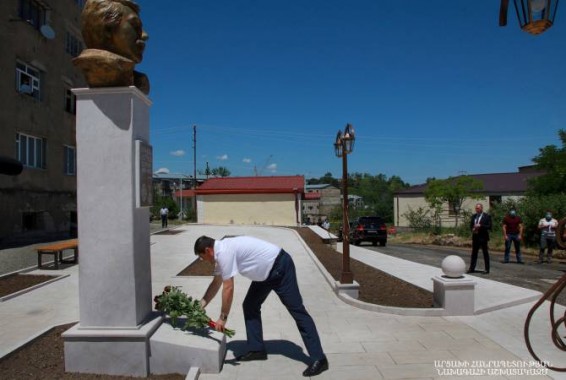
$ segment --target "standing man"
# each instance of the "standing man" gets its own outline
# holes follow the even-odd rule
[[[540,241],[540,247],[538,263],[541,264],[543,263],[545,248],[547,251],[547,262],[549,265],[552,261],[552,255],[554,246],[556,242],[556,229],[558,225],[558,221],[552,217],[552,213],[549,209],[546,213],[545,217],[540,220],[538,226],[541,234]]]
[[[163,206],[160,210],[160,214],[162,223],[162,228],[166,228],[168,225],[168,215],[169,211],[167,207],[164,204]]]
[[[233,298],[234,284],[234,276],[238,273],[252,280],[243,304],[244,315],[247,335],[248,352],[235,358],[239,361],[268,360],[263,337],[261,307],[271,291],[276,293],[295,321],[311,360],[310,364],[302,374],[307,377],[318,375],[329,368],[327,359],[323,351],[315,323],[305,308],[299,291],[294,263],[290,255],[279,247],[271,243],[249,236],[240,236],[216,240],[206,236],[202,236],[195,242],[194,251],[201,259],[215,264],[214,276],[201,301],[203,309],[214,297],[222,286],[222,299],[221,312],[217,322],[217,330],[222,331],[228,318]]]
[[[489,233],[492,227],[491,218],[489,214],[483,212],[483,205],[479,202],[475,207],[476,214],[472,215],[470,222],[470,227],[472,231],[472,249],[470,266],[467,273],[474,273],[476,267],[478,252],[481,247],[484,260],[484,274],[489,274],[490,270],[490,261],[488,249]]]
[[[516,215],[516,210],[511,209],[508,214],[504,217],[502,225],[503,235],[505,243],[505,250],[503,263],[509,263],[511,245],[513,242],[515,251],[517,263],[520,264],[525,264],[522,260],[521,251],[520,252],[521,247],[520,246],[523,234],[523,223],[521,217]]]

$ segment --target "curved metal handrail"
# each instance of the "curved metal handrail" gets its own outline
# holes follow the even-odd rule
[[[558,329],[563,322],[566,327],[566,310],[562,317],[555,321],[554,311],[557,298],[562,291],[566,286],[566,272],[554,285],[546,291],[538,302],[532,307],[527,316],[524,328],[524,337],[528,350],[533,357],[537,361],[547,368],[555,371],[566,372],[566,368],[556,367],[549,365],[548,362],[542,361],[535,353],[530,342],[529,333],[530,324],[532,317],[537,310],[547,299],[551,298],[550,311],[551,333],[551,338],[556,347],[562,351],[566,351],[566,344],[558,332]],[[565,217],[561,222],[566,221]]]

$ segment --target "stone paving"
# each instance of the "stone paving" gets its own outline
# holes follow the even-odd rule
[[[283,228],[271,227],[189,225],[181,228],[185,231],[175,235],[151,235],[153,294],[160,293],[165,285],[177,285],[190,295],[201,297],[210,281],[209,277],[176,277],[178,273],[196,258],[192,252],[195,239],[203,233],[217,239],[227,235],[249,234],[270,241],[283,247],[293,256],[305,305],[316,321],[324,348],[330,363],[330,369],[316,378],[323,379],[461,379],[470,378],[517,379],[566,378],[562,373],[548,371],[547,376],[530,374],[513,376],[510,367],[533,364],[523,339],[523,323],[533,301],[506,307],[507,294],[520,294],[521,290],[503,287],[493,281],[485,280],[481,293],[494,299],[500,298],[502,307],[469,317],[435,317],[407,316],[364,310],[344,302],[335,295],[321,273],[308,248],[295,231]],[[270,360],[259,362],[236,363],[233,358],[245,350],[245,328],[240,306],[250,281],[237,276],[234,301],[228,325],[236,330],[236,335],[228,341],[226,361],[220,374],[200,374],[199,379],[299,379],[307,364],[304,347],[294,322],[275,295],[270,295],[263,308],[264,332]],[[78,321],[78,266],[71,266],[57,271],[70,276],[7,301],[0,303],[0,357],[53,326]],[[558,368],[566,362],[564,354],[552,345],[545,311],[537,315],[533,323],[535,351]],[[397,275],[432,288],[431,273],[440,275],[440,269],[416,263],[421,267]],[[387,260],[374,252],[379,261],[376,265],[383,270],[398,268],[399,262]],[[206,309],[211,316],[218,315],[220,307],[220,295]],[[352,252],[353,257],[364,257],[363,249],[356,247]],[[53,273],[53,270],[37,270],[30,273]]]

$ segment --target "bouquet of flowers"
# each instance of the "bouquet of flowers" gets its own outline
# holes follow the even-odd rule
[[[196,328],[203,328],[208,327],[216,329],[216,323],[209,318],[204,310],[200,305],[200,301],[188,296],[177,287],[171,286],[166,286],[161,294],[154,297],[154,300],[156,309],[170,316],[172,325],[176,328],[178,318],[184,316],[188,319],[182,329],[185,330],[191,327]],[[224,328],[224,334],[229,337],[234,337],[235,331],[230,329]]]

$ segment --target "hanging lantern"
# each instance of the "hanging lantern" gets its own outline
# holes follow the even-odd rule
[[[519,24],[522,30],[534,35],[541,34],[553,25],[559,0],[513,0]],[[500,26],[505,26],[507,23],[507,16],[509,0],[501,0],[499,23]]]

